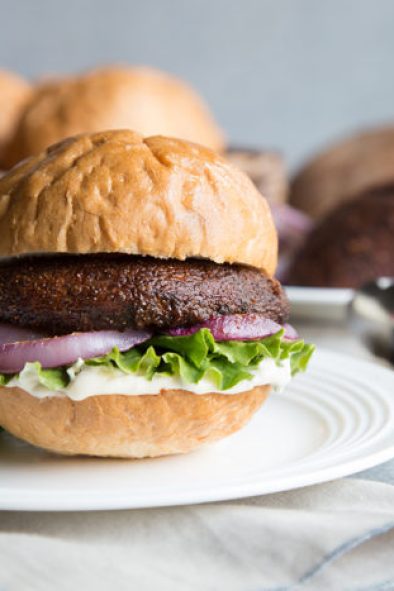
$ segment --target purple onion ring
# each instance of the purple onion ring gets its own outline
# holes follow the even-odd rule
[[[0,323],[0,345],[7,343],[22,341],[29,341],[37,339],[46,337],[46,335],[40,332],[25,328],[17,327],[10,324]]]
[[[290,340],[295,340],[299,337],[297,332],[290,324],[285,324],[283,327],[279,324],[258,314],[233,314],[235,315],[219,316],[211,318],[205,322],[188,327],[170,329],[165,333],[171,336],[188,336],[193,334],[203,328],[208,328],[211,332],[216,341],[239,340],[253,340],[265,338],[274,335],[283,328],[284,330],[284,338]]]
[[[0,373],[16,373],[22,370],[27,362],[40,362],[43,368],[52,368],[72,364],[80,358],[87,359],[108,354],[115,346],[121,351],[125,351],[149,339],[153,334],[147,331],[127,330],[123,332],[112,330],[105,331],[84,332],[55,337],[4,343],[0,345]]]

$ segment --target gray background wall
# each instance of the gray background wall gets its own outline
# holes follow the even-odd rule
[[[0,0],[1,16],[0,52],[2,65],[30,76],[79,70],[99,63],[124,62],[155,65],[186,78],[204,94],[233,143],[280,148],[284,151],[290,165],[295,166],[316,148],[334,138],[358,127],[394,119],[394,0],[62,0],[16,0],[12,2]]]

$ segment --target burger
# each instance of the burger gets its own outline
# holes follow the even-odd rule
[[[284,387],[294,374],[305,368],[313,350],[287,323],[288,303],[280,285],[273,277],[277,256],[277,237],[267,202],[243,173],[207,148],[181,140],[159,136],[144,138],[133,131],[120,130],[74,136],[15,166],[0,182],[0,425],[17,437],[55,453],[138,458],[186,452],[230,434],[242,427],[265,400],[271,389]]]
[[[394,277],[394,184],[389,184],[369,189],[337,206],[326,216],[316,224],[295,256],[287,271],[286,284],[310,287],[326,287],[357,288],[380,277]]]
[[[385,185],[394,185],[394,171],[392,163],[394,158],[394,125],[387,125],[362,131],[341,140],[319,153],[302,167],[292,180],[290,194],[290,201],[291,205],[303,211],[319,222],[336,209],[341,206],[357,198],[361,194]]]

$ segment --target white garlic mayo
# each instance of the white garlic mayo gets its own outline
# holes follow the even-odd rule
[[[8,383],[6,387],[19,387],[38,398],[55,397],[66,397],[75,401],[81,401],[93,395],[106,395],[110,394],[131,395],[154,395],[165,389],[182,389],[195,394],[205,394],[211,392],[218,392],[214,382],[208,379],[203,379],[198,383],[184,383],[180,378],[174,377],[156,376],[150,381],[143,377],[135,374],[126,374],[118,369],[101,366],[86,366],[81,360],[69,369],[69,373],[71,380],[68,386],[55,392],[49,390],[40,384],[35,370],[30,366],[25,367],[18,376],[14,378]],[[257,369],[252,371],[253,377],[249,380],[243,380],[232,388],[219,393],[231,395],[246,391],[256,386],[271,384],[274,389],[279,390],[283,389],[291,379],[290,359],[282,360],[280,367],[271,358],[267,358],[262,361]]]

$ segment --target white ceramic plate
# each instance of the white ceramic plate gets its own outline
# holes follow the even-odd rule
[[[35,449],[4,434],[0,439],[0,508],[24,510],[83,510],[151,507],[196,503],[244,497],[286,490],[338,478],[371,467],[394,457],[394,372],[377,365],[321,350],[315,357],[308,372],[296,378],[285,393],[273,395],[244,430],[219,443],[189,455],[139,461],[71,458],[57,457]]]
[[[322,319],[329,320],[333,319],[338,320],[346,317],[347,307],[353,296],[353,290],[344,288],[285,287],[291,306],[291,315],[293,318],[308,319]]]

